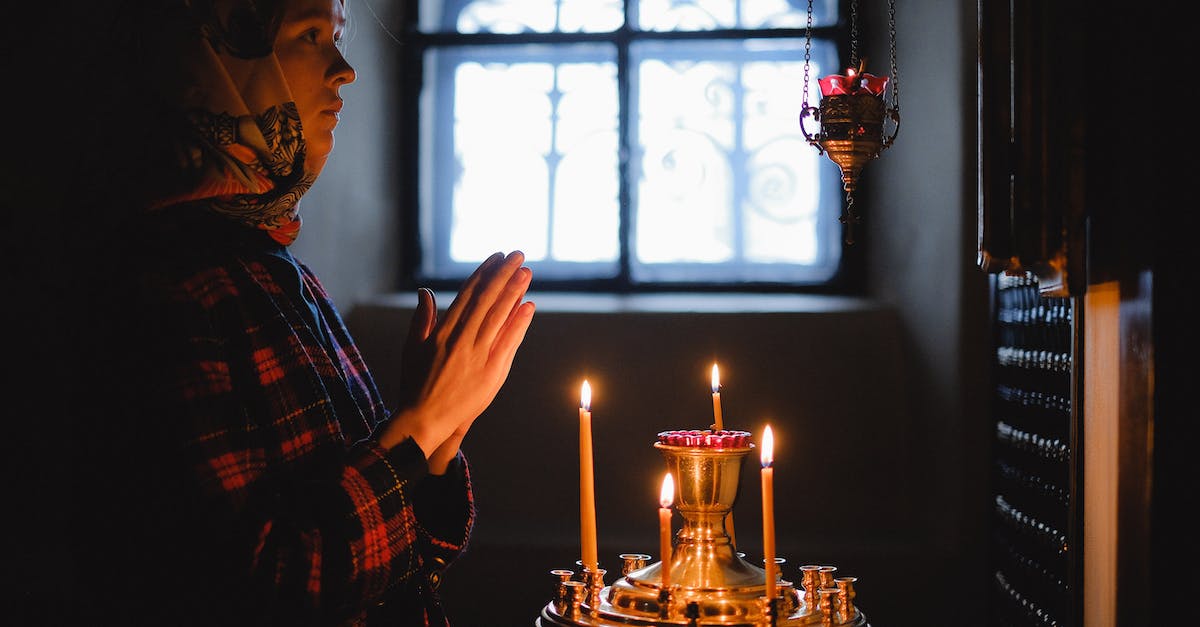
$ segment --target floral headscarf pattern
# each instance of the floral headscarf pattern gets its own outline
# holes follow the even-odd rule
[[[180,130],[173,138],[182,182],[179,188],[150,204],[156,210],[183,203],[201,203],[212,210],[243,223],[264,230],[278,243],[289,246],[296,238],[300,230],[299,201],[317,177],[305,169],[305,145],[299,114],[272,48],[280,14],[280,2],[245,0],[182,0],[181,23],[186,24],[184,36],[178,40],[184,62],[178,76],[167,79],[175,86],[167,93],[181,113]]]

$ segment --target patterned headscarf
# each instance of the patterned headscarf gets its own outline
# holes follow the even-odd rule
[[[281,0],[176,0],[182,3],[177,22],[185,32],[172,40],[182,66],[164,76],[168,97],[177,109],[177,128],[172,137],[176,150],[179,177],[169,192],[152,202],[151,209],[161,209],[182,203],[199,204],[252,227],[266,230],[274,240],[286,246],[296,240],[300,227],[298,200],[310,188],[317,175],[305,170],[306,152],[299,113],[272,47],[282,13]]]

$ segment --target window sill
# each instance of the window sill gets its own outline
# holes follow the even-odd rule
[[[864,298],[825,295],[795,294],[690,293],[630,294],[605,294],[578,292],[530,292],[526,299],[535,302],[538,313],[627,314],[666,314],[689,313],[712,314],[797,313],[824,314],[874,311],[887,308],[876,301]],[[362,303],[360,307],[412,310],[418,300],[414,291],[381,295]],[[450,304],[451,294],[436,292],[439,296],[438,303],[442,310]]]

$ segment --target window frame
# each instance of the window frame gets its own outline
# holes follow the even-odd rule
[[[630,50],[637,42],[666,42],[691,40],[802,39],[808,34],[805,28],[723,29],[684,31],[644,31],[632,27],[636,11],[630,2],[624,2],[624,20],[619,29],[607,32],[554,32],[494,33],[423,32],[420,28],[419,0],[405,0],[400,32],[396,89],[398,135],[400,238],[400,288],[409,290],[422,286],[438,289],[453,289],[461,285],[461,279],[422,276],[424,226],[421,222],[421,101],[425,87],[425,53],[430,48],[477,45],[569,44],[590,43],[610,44],[616,48],[619,146],[618,173],[619,248],[617,276],[609,278],[556,278],[534,277],[538,291],[582,291],[612,293],[695,292],[738,292],[861,295],[864,283],[864,233],[857,233],[855,245],[842,247],[841,258],[833,277],[821,284],[767,281],[682,282],[664,281],[636,281],[632,279],[630,229],[633,208],[629,177],[630,99],[631,86]],[[848,24],[845,3],[838,0],[836,23],[811,28],[812,38],[833,42],[839,59],[847,59]],[[839,204],[839,214],[844,208],[844,197]]]

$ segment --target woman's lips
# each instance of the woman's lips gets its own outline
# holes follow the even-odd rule
[[[343,101],[340,100],[322,110],[321,114],[332,116],[336,120],[340,119],[340,113],[343,107]]]

